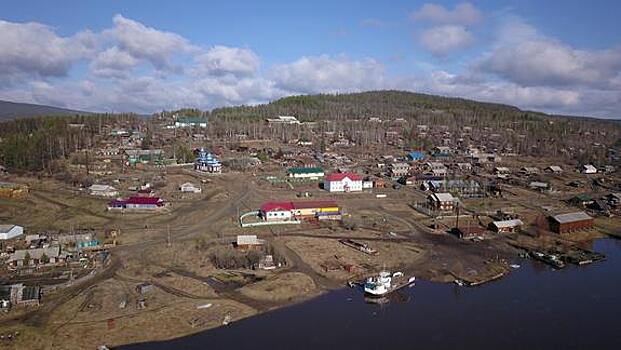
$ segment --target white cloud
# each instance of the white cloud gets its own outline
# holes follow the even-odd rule
[[[104,31],[104,35],[112,39],[117,46],[128,53],[135,58],[146,60],[159,70],[166,71],[174,71],[180,68],[174,65],[172,59],[175,55],[198,51],[198,48],[190,44],[188,40],[177,34],[170,32],[161,31],[117,14],[113,18],[114,28]]]
[[[334,57],[326,55],[303,57],[289,64],[276,65],[272,70],[271,75],[278,88],[297,93],[342,92],[359,91],[379,88],[385,85],[384,66],[373,59],[352,60],[343,55]]]
[[[418,10],[410,14],[410,18],[417,21],[429,21],[435,23],[448,24],[471,25],[480,22],[483,18],[482,13],[470,3],[463,3],[457,4],[452,11],[440,5],[430,3],[426,3]]]
[[[617,118],[621,109],[621,48],[589,51],[575,48],[541,34],[534,28],[518,20],[512,20],[499,33],[498,38],[489,51],[474,61],[464,62],[465,72],[449,73],[440,65],[428,65],[418,62],[416,71],[429,72],[416,77],[409,75],[388,75],[383,64],[371,58],[353,59],[345,55],[305,56],[291,62],[267,67],[266,74],[262,74],[260,57],[249,48],[219,46],[203,49],[177,34],[158,30],[117,14],[111,28],[98,33],[86,31],[65,37],[59,36],[50,27],[37,23],[15,23],[0,21],[0,95],[2,99],[55,105],[78,109],[108,112],[132,111],[142,113],[185,107],[211,108],[229,105],[260,103],[291,94],[348,92],[394,88],[512,104],[524,108],[563,113],[593,114]],[[477,21],[461,5],[450,11],[430,11],[427,5],[419,16],[438,24],[417,36],[422,45],[435,55],[441,56],[472,44],[473,38],[466,26]],[[83,60],[91,70],[85,72],[71,68]]]
[[[503,81],[484,80],[476,76],[463,76],[454,74],[441,70],[434,70],[414,81],[406,81],[402,88],[435,94],[462,97],[470,99],[514,105],[527,109],[552,110],[575,110],[583,101],[583,93],[567,89],[561,89],[546,87],[523,87],[515,83]]]
[[[255,74],[260,65],[260,59],[252,50],[245,48],[241,48],[221,46],[216,46],[196,58],[198,65],[198,72],[203,74],[216,75],[220,75],[231,74],[237,76],[247,76]]]
[[[580,50],[538,33],[535,28],[517,20],[512,20],[503,29],[492,51],[479,61],[476,67],[484,72],[490,73],[524,86],[589,86],[606,88],[614,85],[614,78],[618,76],[621,71],[621,48],[594,51]]]
[[[422,46],[436,56],[444,56],[453,51],[464,48],[470,45],[475,41],[471,33],[467,31],[465,27],[454,25],[445,25],[431,28],[422,32],[419,37],[419,41]]]
[[[95,41],[91,32],[81,32],[72,37],[60,37],[48,26],[37,23],[15,23],[0,20],[0,74],[3,85],[15,83],[30,78],[61,77],[67,75],[74,62],[87,55],[94,49]]]
[[[123,77],[127,76],[129,70],[138,64],[138,60],[128,53],[128,52],[120,50],[117,46],[113,46],[99,53],[91,63],[90,68],[95,75],[102,77]]]

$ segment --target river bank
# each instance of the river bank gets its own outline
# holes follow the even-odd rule
[[[413,288],[407,288],[392,297],[390,303],[382,305],[367,304],[360,293],[354,289],[342,289],[324,294],[308,302],[269,312],[219,328],[176,340],[129,345],[118,348],[126,350],[159,349],[198,349],[206,346],[245,349],[255,348],[260,344],[268,344],[271,349],[352,348],[365,349],[418,347],[440,349],[460,347],[519,349],[527,348],[616,349],[617,337],[621,328],[616,318],[621,310],[617,292],[621,286],[621,279],[615,278],[621,271],[621,240],[601,239],[594,242],[593,249],[607,255],[607,261],[583,267],[570,266],[563,270],[555,270],[538,262],[524,261],[521,268],[502,279],[476,288],[463,288],[455,285],[421,281]]]

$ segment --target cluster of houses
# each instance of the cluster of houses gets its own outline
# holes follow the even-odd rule
[[[587,211],[607,215],[614,214],[621,215],[621,193],[610,193],[599,198],[595,198],[588,194],[579,194],[573,197],[568,200],[569,203],[587,210]]]
[[[54,235],[54,236],[35,234],[31,234],[23,235],[23,231],[18,235],[12,237],[11,245],[5,245],[5,250],[2,254],[8,267],[15,269],[25,267],[55,266],[69,262],[78,262],[86,252],[100,251],[103,248],[93,232],[90,231],[81,233]],[[15,238],[23,236],[20,240]]]

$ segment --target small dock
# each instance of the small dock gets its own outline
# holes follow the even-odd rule
[[[505,275],[505,272],[500,272],[500,273],[485,279],[477,281],[472,281],[462,280],[465,284],[466,285],[470,287],[474,287],[497,280],[501,278]]]
[[[606,256],[602,254],[582,249],[576,249],[576,250],[568,253],[562,256],[562,257],[565,262],[574,264],[579,266],[593,263],[606,260]]]
[[[517,248],[524,250],[524,254],[519,255],[526,258],[532,258],[547,264],[557,269],[563,268],[568,264],[574,264],[580,266],[606,260],[606,256],[600,253],[595,252],[575,247],[566,250],[552,249],[536,249],[531,247],[514,245]]]

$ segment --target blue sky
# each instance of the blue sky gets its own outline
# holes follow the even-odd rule
[[[145,113],[187,106],[207,109],[219,106],[257,103],[292,94],[359,91],[392,88],[513,104],[523,108],[559,113],[620,118],[621,99],[621,2],[615,1],[435,1],[392,1],[388,4],[376,1],[234,1],[218,2],[194,1],[6,1],[0,2],[0,98],[100,111],[134,111]]]

